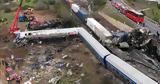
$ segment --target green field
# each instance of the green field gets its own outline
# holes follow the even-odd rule
[[[15,13],[16,12],[5,13],[2,9],[0,12],[0,17],[5,18],[7,18],[7,22],[10,24],[12,21],[14,17]]]

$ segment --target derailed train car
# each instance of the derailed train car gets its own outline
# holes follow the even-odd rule
[[[105,42],[105,40],[110,39],[108,38],[112,38],[112,34],[103,26],[93,18],[87,18],[86,25],[97,35],[100,39],[100,41]]]
[[[99,36],[100,41],[105,42],[105,40],[111,38],[112,36],[112,34],[102,25],[93,18],[88,18],[88,14],[84,8],[79,7],[79,5],[73,3],[71,6],[72,11],[78,16],[81,21],[87,25],[90,29],[91,30],[95,33],[95,36],[96,34],[98,38]]]
[[[128,80],[129,84],[159,84],[144,74],[133,67],[127,63],[116,56],[112,54],[110,55],[105,57],[104,59],[105,65],[107,68],[121,76],[123,78],[127,80]]]
[[[81,21],[85,23],[88,16],[88,14],[85,8],[80,7],[76,4],[71,4],[71,8],[74,13],[78,16]]]

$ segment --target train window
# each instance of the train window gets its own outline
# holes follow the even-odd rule
[[[30,33],[28,33],[28,35],[33,35]]]
[[[121,75],[119,71],[117,69],[116,71],[118,75]]]
[[[138,15],[132,12],[131,13],[132,15],[137,17]]]
[[[131,80],[130,79],[129,84],[136,84]]]

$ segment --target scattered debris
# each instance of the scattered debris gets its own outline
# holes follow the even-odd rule
[[[86,75],[83,73],[82,72],[81,77],[84,77]]]
[[[7,18],[3,17],[0,17],[0,23],[4,23],[7,22]]]
[[[25,84],[32,84],[30,80],[25,82],[23,83]]]
[[[122,48],[128,49],[129,48],[129,44],[126,42],[121,42],[120,44],[119,42],[119,47]]]
[[[75,80],[75,84],[82,84],[80,83],[81,79],[80,79],[76,81]]]
[[[55,67],[60,68],[64,68],[65,67],[65,63],[63,62],[60,62],[56,63]]]
[[[120,31],[118,32],[114,32],[113,35],[114,36],[112,40],[113,44],[120,46],[118,47],[123,49],[125,48],[126,49],[141,49],[144,53],[148,54],[149,57],[154,59],[158,59],[156,60],[160,61],[160,56],[158,51],[159,47],[159,43],[157,43],[158,41],[156,36],[151,34],[149,30],[147,29],[136,29],[132,30],[133,31],[127,33],[125,32]]]
[[[85,66],[84,65],[84,63],[82,63],[78,66],[81,67]]]
[[[28,27],[27,29],[30,30],[38,30],[47,29],[56,28],[60,28],[64,25],[62,25],[62,21],[59,19],[55,19],[53,20],[45,21],[40,23],[40,22],[34,20],[29,22]]]
[[[8,81],[13,80],[19,80],[20,81],[21,80],[21,76],[18,75],[13,69],[14,68],[8,67],[7,66],[6,71],[8,75],[7,79]]]
[[[71,76],[72,74],[73,76],[72,70],[70,68],[67,72],[67,74]]]
[[[65,55],[61,58],[65,59],[69,56],[67,55]]]
[[[48,81],[49,84],[57,84],[58,82],[58,81],[62,78],[57,76],[53,78]]]
[[[36,79],[34,78],[36,77],[32,77],[27,81],[23,83],[26,84],[32,84],[32,80]]]
[[[70,64],[71,63],[67,63],[66,66],[68,68]]]

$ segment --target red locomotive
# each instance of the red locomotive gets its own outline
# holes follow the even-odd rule
[[[133,21],[137,23],[143,23],[144,21],[144,14],[140,12],[135,11],[134,9],[130,9],[126,6],[119,2],[114,1],[112,0],[111,3],[117,10],[120,10],[120,12]]]
[[[144,14],[136,11],[134,10],[125,10],[124,15],[128,17],[130,19],[137,23],[143,23],[144,21]]]

